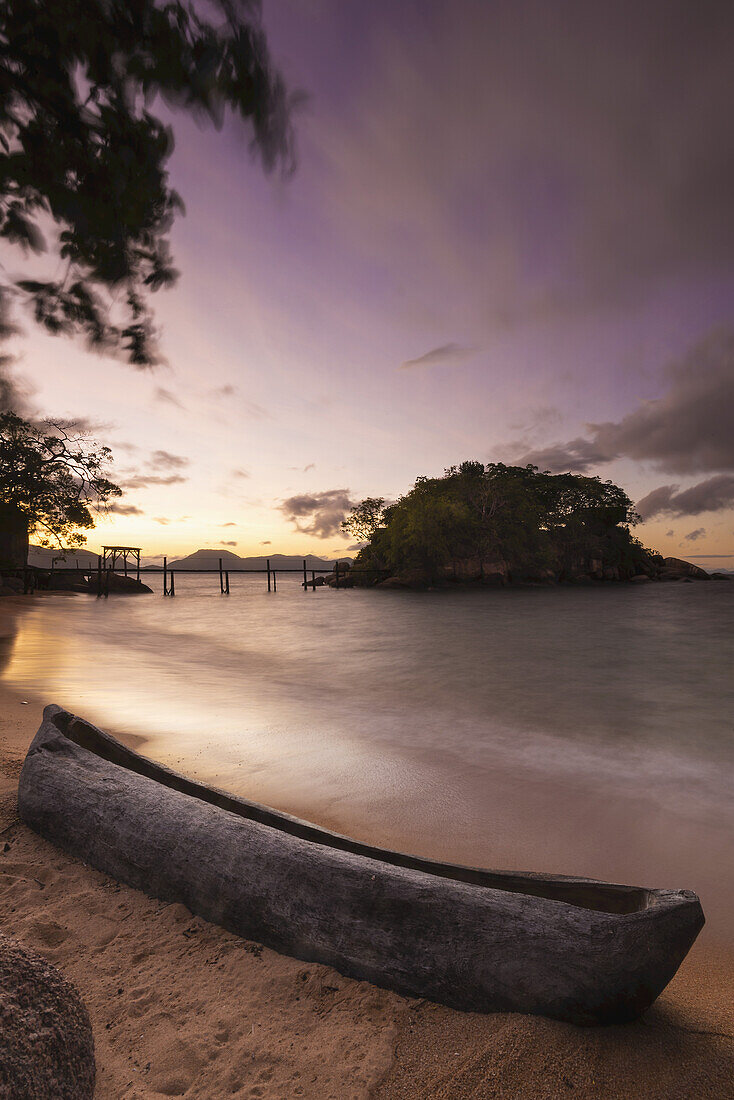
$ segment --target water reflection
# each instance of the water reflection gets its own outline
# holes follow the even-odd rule
[[[292,578],[269,596],[255,579],[238,578],[229,600],[212,594],[206,578],[181,578],[176,599],[94,601],[82,596],[37,598],[24,605],[19,634],[4,676],[38,698],[61,703],[124,736],[144,736],[146,753],[203,779],[375,842],[476,864],[577,873],[654,885],[689,886],[707,894],[707,913],[720,933],[731,925],[732,887],[720,874],[734,838],[734,749],[730,727],[734,584],[474,593],[301,592]]]

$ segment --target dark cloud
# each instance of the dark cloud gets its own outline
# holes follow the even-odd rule
[[[224,523],[219,525],[219,526],[224,528],[229,527],[234,527],[238,525],[232,521],[231,521]]]
[[[519,465],[532,464],[542,469],[557,472],[573,471],[579,473],[584,473],[611,460],[609,455],[591,440],[580,437],[568,442],[551,444],[536,450],[528,451],[517,458]]]
[[[228,541],[220,540],[220,545],[225,546],[233,547],[238,545],[237,541],[232,540]]]
[[[689,0],[620,0],[606,4],[575,0],[486,3],[456,0],[450,4],[421,4],[421,19],[407,24],[380,16],[380,3],[365,33],[364,56],[371,47],[377,60],[361,100],[338,122],[316,124],[332,170],[325,197],[366,249],[395,251],[396,226],[400,227],[397,267],[409,304],[424,305],[422,271],[440,270],[445,285],[453,287],[451,310],[483,318],[488,332],[531,315],[540,317],[633,302],[673,275],[696,275],[729,265],[734,248],[734,160],[731,141],[732,57],[734,53],[734,5],[718,0],[696,4]]]
[[[188,478],[181,475],[174,474],[170,475],[154,475],[136,474],[122,482],[122,487],[126,489],[143,489],[153,485],[166,485],[179,484],[188,481]]]
[[[154,521],[155,522],[161,525],[169,525],[171,521],[168,517],[153,517]]]
[[[151,455],[150,464],[157,468],[172,469],[181,469],[189,465],[190,460],[186,457],[182,456],[163,450],[156,450]]]
[[[238,392],[236,386],[229,384],[228,384],[214,388],[209,391],[211,396],[218,398],[224,398],[233,396]]]
[[[251,476],[249,471],[243,468],[234,468],[231,472],[231,476],[238,479],[246,479]]]
[[[453,342],[433,348],[417,358],[406,360],[400,364],[400,369],[409,369],[415,367],[457,363],[470,357],[476,352],[476,348],[463,346]]]
[[[144,515],[145,513],[139,508],[133,505],[115,502],[113,502],[107,505],[105,510],[109,513],[122,516],[137,515]]]
[[[650,462],[661,470],[682,474],[734,470],[734,432],[732,428],[732,409],[734,405],[734,332],[722,329],[693,347],[683,359],[670,365],[664,374],[667,390],[662,398],[642,402],[637,409],[619,421],[588,425],[590,435],[528,452],[517,459],[556,472],[567,471],[584,472],[621,457]]]
[[[696,541],[706,535],[706,529],[702,527],[694,530],[685,535],[684,538],[687,541]]]
[[[156,387],[154,395],[156,400],[173,406],[182,409],[185,407],[176,395],[171,391],[163,387]]]
[[[271,540],[265,540],[260,543],[260,545],[267,546],[272,545],[272,544]]]
[[[340,524],[355,503],[350,497],[348,489],[336,489],[313,494],[295,495],[283,501],[279,509],[296,527],[300,532],[314,535],[319,538],[329,538],[340,533]]]
[[[734,475],[719,474],[679,492],[677,485],[664,485],[653,490],[637,503],[636,510],[643,520],[651,519],[659,515],[667,514],[675,516],[693,516],[712,511],[717,511],[734,506]]]

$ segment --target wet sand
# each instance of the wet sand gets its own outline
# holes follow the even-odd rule
[[[412,1098],[605,1098],[734,1098],[734,951],[711,942],[705,930],[677,976],[642,1021],[622,1027],[589,1030],[529,1016],[464,1014],[346,979],[329,968],[286,958],[192,916],[183,906],[162,903],[122,885],[66,856],[18,823],[15,800],[18,775],[26,749],[40,721],[40,709],[0,686],[0,913],[3,929],[45,956],[78,986],[90,1012],[95,1034],[98,1071],[97,1096],[103,1100],[140,1100],[171,1096],[256,1098]]]

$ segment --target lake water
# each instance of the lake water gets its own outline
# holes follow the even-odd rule
[[[232,595],[220,597],[217,578],[176,575],[176,599],[153,596],[99,600],[78,594],[18,599],[4,646],[2,676],[30,699],[59,703],[136,744],[144,753],[199,778],[365,840],[431,856],[483,866],[577,874],[650,886],[697,889],[708,917],[707,936],[734,943],[734,582],[424,593],[320,590],[303,594],[297,577],[279,577],[277,593],[267,593],[264,578],[231,575]]]

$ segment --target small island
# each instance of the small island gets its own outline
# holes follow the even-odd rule
[[[627,493],[613,482],[587,476],[542,472],[536,467],[466,461],[446,469],[441,478],[418,477],[410,491],[390,505],[381,498],[367,498],[354,508],[342,527],[363,543],[348,579],[340,577],[340,585],[374,585],[384,588],[427,588],[460,583],[487,586],[569,584],[709,579],[709,574],[693,564],[646,549],[630,530],[640,520]]]

